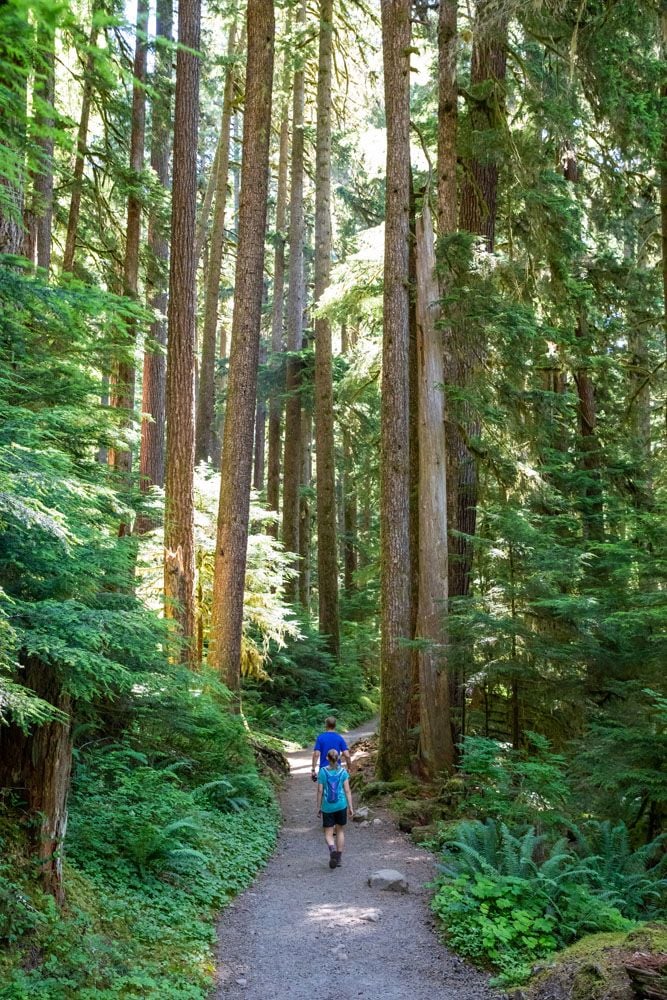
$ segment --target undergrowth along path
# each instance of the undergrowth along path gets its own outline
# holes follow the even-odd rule
[[[290,754],[291,775],[281,797],[283,824],[275,854],[255,884],[224,911],[218,927],[219,966],[214,999],[234,997],[250,1000],[435,1000],[490,1000],[498,995],[488,987],[485,977],[444,948],[436,936],[426,886],[436,873],[435,858],[398,831],[387,813],[372,812],[382,823],[361,828],[355,823],[348,823],[343,867],[330,871],[320,820],[316,814],[315,786],[310,779],[310,750]],[[411,889],[405,895],[370,888],[366,882],[372,871],[392,867],[405,873]],[[346,734],[350,743],[373,733],[373,723]]]

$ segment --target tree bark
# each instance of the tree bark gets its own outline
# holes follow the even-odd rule
[[[98,27],[96,23],[96,16],[99,9],[99,2],[94,2],[91,11],[92,21],[84,69],[82,97],[76,148],[76,154],[72,176],[72,188],[62,268],[63,273],[69,273],[73,271],[81,203],[82,187],[86,153],[90,111],[94,86],[94,51],[98,34]]]
[[[181,642],[180,659],[192,665],[195,661],[194,626],[194,500],[193,496],[194,428],[193,412],[196,327],[196,262],[194,250],[197,189],[197,147],[199,108],[199,84],[200,0],[180,0],[178,16],[179,49],[177,54],[174,126],[173,183],[169,298],[166,403],[167,429],[165,493],[165,615],[176,622]]]
[[[282,540],[286,550],[298,556],[299,550],[300,485],[301,471],[301,406],[298,392],[300,383],[300,361],[296,355],[301,351],[303,327],[303,259],[304,229],[303,187],[304,179],[304,108],[305,92],[304,69],[301,65],[294,73],[292,127],[292,148],[289,241],[289,265],[287,311],[287,349],[290,355],[287,359],[285,433],[284,451]],[[298,577],[286,583],[286,597],[294,604],[298,598]],[[305,23],[306,9],[303,1],[298,8],[297,24],[301,29]],[[298,570],[298,561],[294,560],[293,568]]]
[[[123,273],[123,295],[136,300],[138,296],[139,263],[141,228],[142,198],[139,189],[140,179],[144,164],[147,45],[146,35],[148,22],[149,6],[148,0],[138,0],[134,62],[133,71],[134,76],[131,121],[130,156],[131,191],[128,197],[125,253]],[[126,430],[131,428],[135,401],[135,372],[134,349],[136,334],[136,323],[129,319],[126,324],[126,356],[118,362],[111,405],[125,412],[120,426]],[[132,449],[115,448],[112,455],[114,470],[128,477],[132,467]],[[121,526],[121,534],[126,533],[128,526]]]
[[[50,268],[53,207],[54,104],[55,96],[55,42],[56,24],[51,13],[40,20],[36,36],[36,60],[33,89],[33,118],[36,129],[35,145],[37,163],[32,175],[33,181],[30,207],[27,213],[24,255],[33,263],[47,272]]]
[[[255,491],[261,492],[264,485],[264,476],[266,433],[266,422],[267,410],[265,398],[258,393],[256,405],[253,474],[253,487]],[[259,366],[266,364],[266,344],[260,343]]]
[[[456,233],[458,216],[457,153],[458,121],[457,38],[457,0],[441,0],[438,25],[438,155],[437,232],[440,237]],[[446,458],[446,514],[448,527],[457,524],[458,474],[458,458],[462,445],[459,428],[445,406],[444,423]],[[465,732],[465,678],[461,668],[449,668],[450,694],[450,710],[453,746],[457,746]],[[443,317],[444,362],[443,375],[451,383],[456,384],[457,362],[450,317]],[[447,591],[449,596],[452,570],[449,558],[450,549],[457,544],[452,537],[448,539],[448,574]],[[441,282],[440,298],[446,294],[447,281],[444,277]]]
[[[218,319],[218,308],[225,233],[225,213],[227,194],[231,132],[231,121],[235,79],[236,25],[235,21],[231,26],[228,44],[228,62],[226,70],[221,123],[221,136],[215,192],[215,203],[208,264],[198,396],[195,447],[195,463],[217,458],[219,447],[215,432],[215,388],[216,342]]]
[[[447,478],[449,494],[450,539],[449,544],[449,598],[469,595],[477,513],[478,476],[475,458],[465,442],[480,435],[479,419],[464,404],[448,423],[448,459]],[[470,123],[474,135],[488,135],[499,128],[503,104],[507,51],[507,14],[491,0],[478,0],[475,17],[471,73]],[[487,251],[492,253],[494,244],[498,179],[498,158],[494,151],[484,150],[479,154],[475,151],[467,164],[461,188],[459,220],[461,230],[484,237]],[[453,326],[448,338],[447,383],[456,389],[466,389],[472,384],[484,352],[483,331],[462,320]]]
[[[410,649],[403,644],[410,639],[409,442],[408,356],[409,348],[409,279],[410,121],[410,82],[409,53],[411,41],[411,0],[385,0],[381,6],[387,139],[384,281],[384,317],[381,396],[380,511],[381,627],[381,709],[378,775],[385,779],[401,770],[408,763],[408,715],[410,691]]]
[[[282,106],[280,132],[275,227],[275,239],[271,347],[274,367],[278,367],[278,356],[283,352],[285,253],[285,241],[289,144],[289,113],[288,108],[289,62],[286,54],[283,72],[283,90],[285,94]],[[268,508],[279,513],[282,400],[279,392],[273,388],[269,400],[267,498]],[[273,535],[277,535],[277,522],[270,524],[268,531]],[[285,33],[289,34],[289,25]]]
[[[446,619],[448,594],[447,506],[443,352],[439,325],[439,292],[436,275],[432,224],[429,210],[426,204],[417,222],[416,245],[417,269],[417,341],[419,440],[419,596],[416,635],[418,641],[420,728],[420,757],[426,771],[431,776],[454,765],[454,752],[450,714]]]
[[[311,584],[312,513],[311,508],[312,459],[313,422],[311,408],[305,405],[301,410],[301,442],[302,448],[301,461],[300,484],[304,488],[300,490],[299,507],[299,603],[308,614],[310,610]]]
[[[217,180],[221,149],[224,139],[222,130],[219,135],[208,181],[196,229],[195,250],[197,265],[201,259],[206,239],[210,213],[213,202]]]
[[[457,102],[457,0],[440,0],[438,27],[438,137],[437,160],[438,179],[437,198],[437,235],[455,233],[457,226],[457,127],[458,123]]]
[[[316,461],[319,630],[326,637],[329,650],[336,659],[340,650],[339,627],[335,475],[332,353],[331,322],[325,317],[315,317],[315,427]],[[321,0],[317,97],[315,221],[315,263],[314,286],[315,308],[330,284],[332,241],[331,212],[331,132],[333,33],[333,0]]]
[[[343,476],[343,552],[344,582],[345,595],[349,598],[355,590],[354,576],[357,570],[358,541],[357,536],[357,495],[352,438],[346,420],[342,420]],[[350,347],[345,322],[341,329],[341,348],[343,354],[347,354]]]
[[[51,722],[35,727],[27,734],[14,725],[0,727],[0,787],[15,790],[24,800],[31,817],[35,822],[30,827],[44,887],[60,903],[64,903],[64,890],[62,870],[62,850],[67,824],[67,807],[72,757],[72,740],[71,723],[68,717],[66,722]],[[69,717],[72,708],[70,696],[63,691],[61,683],[52,666],[34,656],[29,656],[23,664],[22,684]]]
[[[148,302],[154,313],[147,340],[143,366],[142,422],[140,456],[140,483],[142,491],[146,491],[152,486],[163,486],[165,459],[164,445],[165,427],[166,360],[164,350],[167,342],[166,317],[168,305],[167,268],[169,257],[169,241],[167,227],[159,208],[153,207],[148,222],[148,238],[149,260],[147,275]],[[156,37],[157,41],[152,114],[151,165],[164,191],[169,190],[171,147],[171,116],[172,42],[173,24],[172,0],[157,0],[156,21]]]
[[[209,662],[221,675],[232,692],[240,696],[243,608],[253,450],[253,441],[263,288],[264,246],[266,227],[274,40],[274,5],[263,0],[249,0],[247,14],[247,54],[243,156],[239,214],[239,229],[226,416],[224,432],[213,593],[212,620]]]

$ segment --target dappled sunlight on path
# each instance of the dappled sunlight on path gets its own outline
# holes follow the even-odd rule
[[[483,977],[445,950],[435,936],[425,887],[435,874],[434,858],[397,831],[387,814],[371,813],[381,822],[363,827],[349,822],[342,868],[331,871],[316,809],[315,788],[310,779],[310,750],[290,755],[291,775],[282,797],[284,821],[276,853],[254,887],[229,906],[219,923],[219,969],[215,998],[237,997],[253,1000],[406,1000],[489,1000],[494,995]],[[407,876],[411,891],[403,895],[369,888],[367,877],[379,868],[397,868]],[[350,742],[373,733],[372,722],[348,735]]]

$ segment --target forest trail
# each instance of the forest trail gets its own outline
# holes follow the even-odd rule
[[[382,823],[360,829],[357,823],[349,823],[343,867],[332,871],[328,866],[328,856],[315,806],[315,787],[310,778],[311,750],[290,754],[291,775],[282,793],[283,824],[275,854],[253,887],[235,900],[224,912],[218,927],[219,976],[213,998],[239,997],[248,1000],[386,1000],[485,1000],[498,995],[487,986],[485,977],[446,950],[436,938],[425,886],[435,874],[434,857],[400,833],[386,813],[372,810]],[[410,883],[407,895],[369,888],[367,877],[380,868],[395,868],[403,872]],[[372,723],[346,734],[350,743],[372,733]]]

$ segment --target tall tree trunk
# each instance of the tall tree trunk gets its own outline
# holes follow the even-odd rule
[[[478,0],[476,8],[471,69],[471,96],[469,114],[472,131],[485,146],[475,151],[468,163],[461,188],[459,222],[461,230],[485,237],[486,251],[493,252],[495,231],[499,157],[489,145],[488,137],[499,130],[503,106],[507,51],[507,14],[492,0]],[[465,441],[479,436],[479,418],[465,405],[459,407],[458,419],[449,421],[447,482],[450,495],[449,597],[467,596],[469,592],[477,514],[478,476],[475,458]],[[473,382],[484,352],[483,331],[462,320],[457,323],[448,338],[448,384],[457,389],[467,389]],[[450,72],[442,70],[442,77]]]
[[[0,727],[0,787],[14,790],[24,800],[33,823],[30,827],[44,887],[60,903],[64,902],[64,888],[62,874],[62,849],[67,823],[67,803],[70,781],[72,756],[71,697],[62,690],[61,682],[52,666],[33,655],[23,662],[22,683],[65,715],[65,721],[55,721],[36,726],[27,734],[14,725]]]
[[[224,143],[224,134],[222,130],[219,134],[213,161],[197,225],[195,243],[195,255],[198,266],[201,258],[206,240],[209,218],[217,182],[221,148]],[[207,267],[207,262],[205,262],[205,272]]]
[[[458,214],[457,183],[458,84],[457,77],[457,0],[441,0],[438,25],[438,151],[437,232],[441,237],[456,233]],[[446,513],[448,525],[454,526],[457,521],[457,491],[458,457],[461,447],[460,430],[445,408],[446,486]],[[453,746],[457,746],[465,732],[465,677],[461,668],[449,666],[450,708]],[[444,377],[455,384],[456,353],[453,348],[451,324],[446,324],[444,331]],[[449,564],[449,550],[452,543],[451,537],[448,541],[448,576],[447,590],[450,594],[451,568]],[[440,290],[441,299],[446,294],[446,279],[442,279]]]
[[[247,60],[245,90],[244,138],[239,216],[239,232],[226,415],[224,433],[214,578],[211,635],[208,663],[218,670],[230,689],[240,697],[242,627],[252,461],[263,286],[264,246],[266,227],[274,40],[274,5],[263,0],[249,0],[247,12]]]
[[[264,476],[266,433],[266,422],[267,410],[265,397],[258,394],[256,406],[253,475],[253,489],[260,493],[264,485]],[[259,366],[266,364],[266,347],[264,343],[260,343]]]
[[[304,406],[301,410],[301,442],[302,448],[300,482],[304,488],[300,490],[299,511],[299,603],[308,614],[310,609],[311,579],[312,519],[311,503],[312,459],[313,420],[310,407]]]
[[[408,763],[408,716],[411,678],[410,671],[410,650],[403,644],[410,639],[410,560],[409,515],[410,510],[408,362],[409,344],[409,212],[410,190],[410,86],[411,0],[386,0],[381,4],[387,144],[384,280],[384,317],[381,398],[380,509],[381,630],[381,712],[378,775],[385,779],[401,770]]]
[[[357,568],[358,543],[357,536],[357,494],[352,441],[347,419],[342,419],[343,481],[343,550],[344,586],[346,597],[350,598],[355,588],[354,578]],[[347,324],[343,323],[341,329],[341,350],[344,355],[349,354],[350,344],[347,329]]]
[[[148,0],[138,0],[134,62],[133,71],[134,77],[131,120],[130,157],[131,190],[128,197],[125,253],[123,275],[123,294],[135,300],[138,296],[139,261],[140,251],[142,200],[139,190],[140,178],[144,164],[147,44],[146,38],[149,9]],[[135,399],[135,370],[134,349],[137,327],[132,319],[127,324],[126,356],[118,362],[112,401],[113,406],[125,412],[121,426],[128,431],[132,424]],[[113,464],[116,471],[128,476],[132,468],[132,449],[115,448],[113,452]],[[126,526],[121,526],[121,533],[125,533]]]
[[[419,593],[419,438],[417,332],[416,294],[417,278],[416,243],[416,196],[412,168],[410,174],[409,229],[409,341],[408,364],[409,428],[409,470],[410,512],[409,516],[410,566],[410,637],[414,638],[417,625]],[[411,688],[408,721],[409,728],[414,730],[419,724],[419,667],[418,650],[414,645],[411,649]]]
[[[165,458],[164,450],[165,420],[166,362],[164,350],[167,342],[166,317],[168,305],[167,268],[169,257],[169,243],[167,226],[159,207],[153,207],[148,222],[148,238],[149,260],[147,275],[148,302],[155,315],[150,327],[144,355],[143,370],[142,422],[140,456],[140,483],[142,491],[147,491],[152,485],[163,486]],[[172,0],[157,0],[156,21],[156,56],[152,113],[151,165],[164,191],[169,190],[171,149],[171,99],[172,55],[171,45],[173,29]]]
[[[235,69],[234,57],[236,50],[236,22],[231,26],[228,44],[228,62],[226,70],[221,123],[221,139],[215,193],[215,203],[208,264],[198,396],[195,447],[195,463],[210,460],[219,453],[219,445],[215,433],[215,388],[216,342],[220,285],[225,233],[225,212],[227,193]]]
[[[332,351],[331,322],[325,317],[315,317],[315,417],[318,565],[319,631],[326,636],[329,650],[336,659],[340,650],[339,627],[335,475]],[[331,213],[331,135],[333,24],[333,0],[320,0],[320,22],[317,100],[315,222],[315,260],[314,293],[316,307],[330,283],[332,242]]]
[[[448,592],[447,568],[448,558],[447,544],[446,465],[444,408],[444,369],[441,333],[437,322],[439,292],[436,275],[432,224],[429,210],[426,204],[417,222],[416,245],[417,267],[417,334],[419,445],[419,597],[416,636],[418,640],[420,727],[420,757],[427,773],[432,775],[454,765],[454,751],[450,715],[449,681],[447,667],[447,636],[446,624]]]
[[[289,113],[288,109],[289,61],[286,53],[283,71],[283,85],[284,97],[281,114],[275,226],[275,239],[271,347],[274,367],[278,367],[278,357],[283,349],[285,253],[285,241],[289,144]],[[279,512],[280,470],[282,406],[281,395],[274,386],[271,392],[269,402],[267,493],[267,505],[272,511]],[[272,523],[269,528],[270,534],[277,534],[277,523]],[[285,33],[289,35],[289,23]]]
[[[305,86],[303,65],[294,72],[292,128],[292,149],[289,240],[289,266],[287,308],[287,350],[291,353],[287,360],[285,432],[284,455],[282,540],[286,551],[299,555],[299,508],[301,468],[301,406],[298,392],[300,383],[300,362],[296,355],[301,351],[303,326],[303,270],[304,218],[303,195],[304,171],[304,112]],[[295,604],[298,597],[298,577],[286,584],[286,597]],[[305,22],[306,12],[305,3],[300,2],[296,24],[302,29]],[[296,561],[292,568],[298,569]]]
[[[195,246],[197,183],[197,149],[199,106],[199,84],[200,0],[180,0],[178,15],[178,42],[174,121],[173,182],[169,299],[166,402],[167,428],[165,498],[165,615],[176,621],[182,645],[180,656],[186,663],[195,664],[194,627],[194,499],[193,495],[194,429],[193,409],[196,326],[196,271]]]
[[[64,253],[62,267],[63,273],[69,273],[73,271],[81,203],[82,187],[86,153],[90,111],[94,86],[94,49],[97,41],[98,29],[96,18],[100,5],[99,0],[93,3],[91,10],[92,21],[88,44],[88,52],[86,57],[83,78],[83,87],[74,166],[72,176],[72,187]]]
[[[35,130],[36,165],[32,175],[33,181],[30,207],[27,213],[24,256],[48,272],[50,267],[53,206],[54,107],[55,91],[55,43],[56,25],[53,13],[41,16],[36,36],[36,58],[33,91],[33,118]]]

